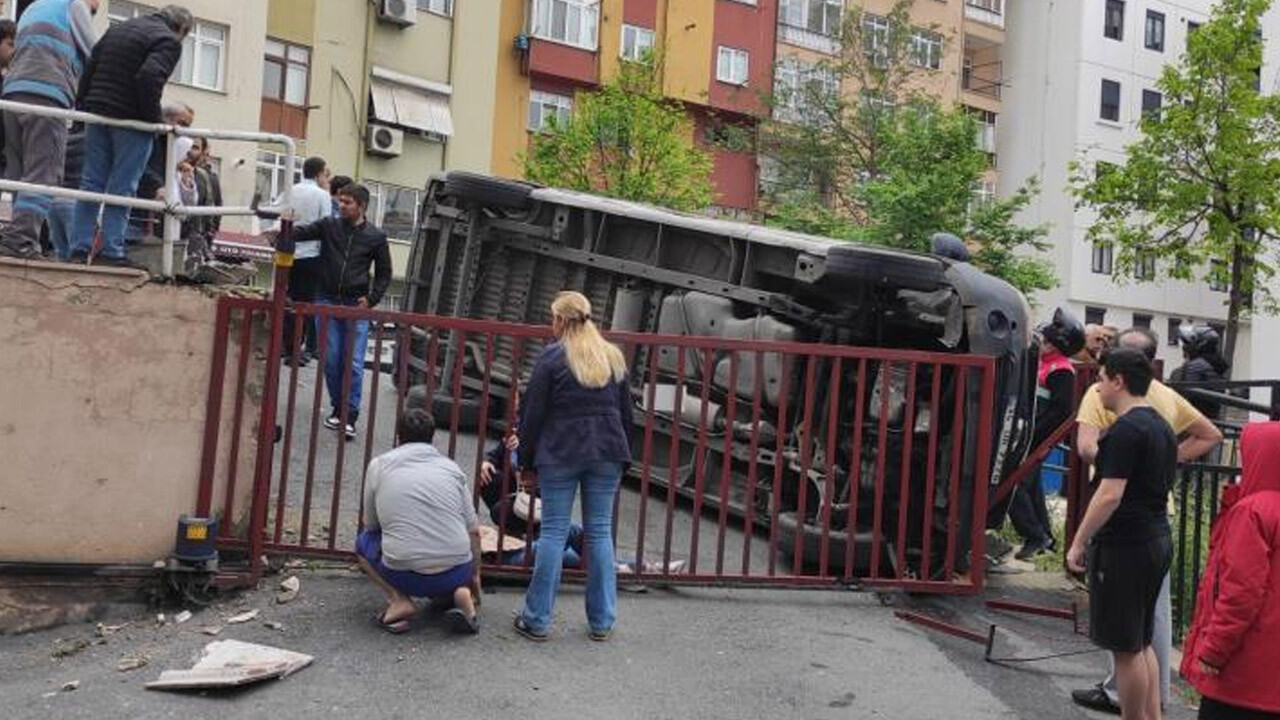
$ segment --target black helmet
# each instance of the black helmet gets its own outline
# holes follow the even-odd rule
[[[1218,353],[1220,338],[1216,330],[1206,324],[1201,326],[1184,326],[1179,328],[1179,340],[1191,357],[1201,357],[1209,354]]]
[[[1055,312],[1051,322],[1040,325],[1037,329],[1044,339],[1065,355],[1069,357],[1076,354],[1085,347],[1086,339],[1084,326],[1080,322],[1067,308],[1058,307]]]
[[[971,258],[969,250],[964,241],[951,233],[939,232],[931,235],[931,251],[934,255],[955,260],[961,262],[970,262]]]

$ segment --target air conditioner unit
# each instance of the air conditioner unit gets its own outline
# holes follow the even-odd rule
[[[390,157],[396,157],[401,155],[403,151],[404,131],[399,129],[375,124],[369,124],[366,139],[366,150],[369,154]]]
[[[415,25],[417,9],[415,0],[378,0],[378,16],[380,20],[402,26]]]

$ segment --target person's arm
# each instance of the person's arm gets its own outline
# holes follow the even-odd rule
[[[1092,498],[1075,536],[1072,546],[1068,554],[1068,568],[1076,573],[1085,570],[1083,562],[1086,547],[1100,528],[1106,524],[1120,504],[1127,484],[1127,479],[1104,477]]]
[[[292,238],[295,242],[304,241],[319,240],[322,236],[325,222],[329,218],[322,218],[310,224],[300,225],[295,225],[292,229]]]
[[[86,66],[82,72],[79,81],[76,100],[76,107],[79,107],[86,97],[89,91],[92,79],[95,75],[100,55],[100,48],[96,44],[89,56]]]
[[[135,82],[137,87],[139,108],[144,116],[142,120],[146,122],[162,122],[160,103],[164,89],[181,56],[181,44],[172,33],[158,39],[150,50],[147,57],[135,75]]]
[[[1218,670],[1228,664],[1246,633],[1252,628],[1268,591],[1268,580],[1271,576],[1271,564],[1274,560],[1259,517],[1252,509],[1241,508],[1224,531],[1220,548],[1214,548],[1213,552],[1220,553],[1221,571],[1213,578],[1205,577],[1204,582],[1215,582],[1218,589],[1198,646],[1200,662]]]
[[[73,2],[70,7],[70,15],[72,36],[78,52],[82,58],[90,57],[96,41],[96,36],[92,24],[92,17],[88,5],[83,2]]]
[[[381,527],[377,514],[375,501],[377,488],[380,483],[380,471],[381,465],[380,458],[375,458],[370,461],[363,495],[363,524],[365,529],[377,530]]]
[[[1076,443],[1077,453],[1084,464],[1091,465],[1096,460],[1099,440],[1101,433],[1098,427],[1082,422],[1077,422],[1077,428]]]
[[[212,200],[211,205],[220,207],[223,203],[223,199],[219,176],[210,170],[208,174]],[[216,215],[210,217],[208,221],[210,230],[215,237],[220,230],[222,215]]]
[[[1086,391],[1081,401],[1077,414],[1078,427],[1077,432],[1077,452],[1084,463],[1091,464],[1095,461],[1098,450],[1098,442],[1102,429],[1114,422],[1114,418],[1107,418],[1105,409],[1102,404],[1100,395],[1096,384]]]
[[[628,444],[628,454],[634,459],[634,453],[630,445],[635,426],[634,421],[634,404],[632,400],[628,378],[624,376],[623,380],[618,383],[619,407],[624,435]]]
[[[374,277],[367,300],[368,307],[374,307],[379,304],[390,284],[392,276],[392,263],[388,243],[384,236],[375,250],[374,261]]]
[[[551,379],[552,369],[548,354],[553,350],[549,347],[544,349],[533,370],[520,405],[521,417],[519,426],[523,440],[518,451],[519,464],[522,469],[531,469],[532,467],[551,396]]]
[[[1221,431],[1187,399],[1177,392],[1171,392],[1174,403],[1174,418],[1171,424],[1175,433],[1182,439],[1178,446],[1178,462],[1193,461],[1203,456],[1220,443],[1223,438]]]

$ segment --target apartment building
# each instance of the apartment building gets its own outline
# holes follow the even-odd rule
[[[257,190],[265,197],[275,196],[299,177],[302,159],[313,154],[326,158],[332,173],[351,176],[371,189],[369,219],[389,233],[396,278],[402,277],[427,177],[448,167],[486,171],[489,166],[498,4],[439,0],[269,0],[264,43],[256,60],[255,77],[260,78],[261,92],[255,112],[260,130],[287,134],[299,140],[297,166],[286,169],[283,156],[271,148],[259,148],[256,160]]]
[[[1069,166],[1074,160],[1095,171],[1124,161],[1124,147],[1140,138],[1138,122],[1143,113],[1159,109],[1163,99],[1155,84],[1165,64],[1176,62],[1185,50],[1187,35],[1208,18],[1211,0],[1095,0],[1067,3],[1018,2],[1008,7],[1008,30],[1011,35],[1004,66],[1009,82],[1003,99],[1008,107],[1017,107],[1017,122],[1005,126],[999,140],[1003,177],[1010,187],[1033,175],[1041,177],[1044,191],[1029,210],[1025,222],[1050,224],[1053,260],[1062,286],[1038,298],[1044,312],[1065,304],[1087,322],[1149,327],[1162,337],[1161,358],[1172,368],[1182,363],[1176,340],[1177,329],[1184,323],[1225,324],[1227,288],[1167,279],[1153,261],[1141,269],[1158,282],[1142,283],[1113,279],[1113,250],[1088,244],[1085,235],[1094,218],[1093,213],[1075,208],[1068,182]],[[1273,88],[1278,58],[1280,24],[1273,9],[1264,25],[1263,89]],[[1246,323],[1240,332],[1236,362],[1236,376],[1249,378],[1258,341]]]
[[[758,169],[754,153],[727,150],[707,141],[725,125],[752,128],[767,111],[765,99],[772,87],[778,0],[509,0],[501,4],[497,82],[493,104],[492,173],[517,179],[522,173],[520,159],[533,134],[544,130],[548,117],[570,114],[576,92],[599,86],[612,78],[623,60],[641,58],[650,48],[661,54],[660,71],[664,94],[683,103],[695,126],[695,138],[713,150],[717,210],[727,215],[748,214],[756,207]]]
[[[909,61],[917,67],[907,91],[933,96],[946,105],[960,104],[972,113],[979,123],[979,145],[991,155],[992,169],[975,191],[979,200],[995,197],[997,173],[997,128],[1001,114],[1002,56],[1005,39],[1003,0],[919,0],[910,7],[911,39]],[[818,83],[829,91],[854,96],[865,92],[848,81],[844,87],[836,87],[838,80],[821,66],[841,52],[841,33],[849,13],[856,13],[866,43],[873,45],[889,35],[889,16],[895,4],[894,0],[779,0],[775,89],[775,118],[784,121],[804,117],[803,98],[811,95],[798,91],[807,84]],[[892,104],[898,97],[867,99]]]

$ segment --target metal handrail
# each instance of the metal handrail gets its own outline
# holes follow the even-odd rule
[[[180,218],[215,216],[255,216],[257,208],[246,205],[197,206],[193,207],[176,204],[175,199],[149,200],[136,197],[86,191],[4,179],[0,179],[0,190],[34,193],[159,212],[164,216],[163,229],[162,276],[173,278],[173,253],[180,229]],[[152,123],[107,117],[81,111],[23,103],[0,99],[0,111],[49,117],[165,135],[167,156],[172,158],[175,138],[179,136],[236,141],[281,144],[285,149],[285,168],[292,168],[295,162],[296,146],[294,139],[284,134],[255,131],[239,131],[184,127],[167,123]],[[165,188],[173,185],[176,160],[165,167]],[[280,203],[287,206],[291,189],[287,185]]]

